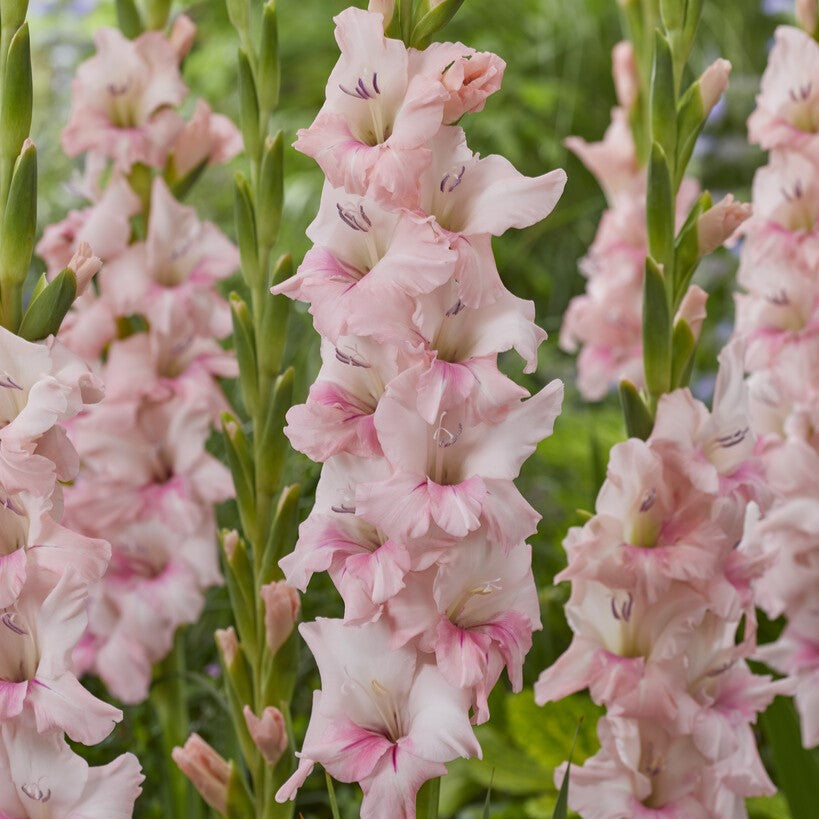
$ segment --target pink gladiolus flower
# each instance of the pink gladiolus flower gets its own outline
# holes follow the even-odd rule
[[[50,573],[30,573],[16,602],[4,610],[0,636],[3,646],[0,673],[0,715],[6,721],[27,711],[33,714],[39,733],[58,728],[75,740],[87,744],[95,744],[105,738],[123,716],[119,710],[98,700],[83,688],[70,670],[68,659],[71,650],[85,628],[86,587],[71,570],[66,570],[54,586]]]
[[[124,754],[105,766],[91,767],[79,756],[73,753],[60,735],[52,732],[40,733],[30,720],[15,719],[3,722],[0,728],[0,815],[33,819],[68,819],[81,816],[88,819],[129,819],[133,814],[134,804],[141,791],[140,785],[143,779],[138,761],[132,753]]]
[[[456,758],[482,755],[467,718],[468,693],[450,686],[434,666],[420,661],[412,648],[392,650],[389,645],[390,630],[381,622],[354,628],[335,620],[323,619],[299,627],[318,662],[323,688],[314,694],[312,718],[300,754],[299,768],[277,793],[277,801],[290,800],[318,762],[338,781],[359,781],[365,794],[360,814],[365,819],[387,816],[408,818],[415,815],[415,796],[423,782],[447,772],[444,763]]]
[[[178,65],[179,55],[161,32],[146,32],[132,41],[127,39],[116,29],[103,28],[96,33],[97,54],[80,66],[72,87],[72,109],[69,122],[62,134],[62,147],[70,157],[91,151],[110,157],[121,171],[127,172],[136,161],[155,167],[163,167],[169,149],[183,126],[182,117],[172,108],[181,102],[187,90],[180,77]]]
[[[791,149],[802,152],[815,161],[819,160],[819,139],[816,134],[819,123],[819,87],[816,81],[819,70],[819,45],[811,35],[790,26],[780,26],[775,32],[775,44],[770,54],[768,65],[762,78],[761,92],[757,98],[757,107],[748,120],[749,139],[766,150],[779,149]],[[763,202],[755,196],[754,201]]]
[[[426,144],[442,124],[444,106],[450,95],[439,80],[419,74],[410,76],[408,51],[401,41],[385,38],[382,15],[351,8],[336,16],[336,38],[342,55],[328,79],[325,104],[310,127],[299,131],[295,147],[318,162],[333,187],[342,187],[350,194],[368,194],[377,199],[411,205],[417,196],[418,176],[432,159]]]
[[[231,120],[222,115],[213,113],[207,102],[199,99],[193,116],[180,132],[171,149],[171,161],[175,177],[180,179],[186,177],[204,163],[219,164],[227,162],[241,152],[243,146],[241,134]]]

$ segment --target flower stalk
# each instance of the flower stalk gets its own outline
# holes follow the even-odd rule
[[[287,446],[282,432],[285,414],[292,403],[294,370],[283,369],[289,308],[285,300],[271,298],[270,287],[291,275],[292,262],[288,254],[272,260],[282,218],[284,190],[282,134],[270,132],[270,119],[279,102],[280,68],[276,4],[270,0],[257,13],[241,0],[230,0],[227,11],[239,38],[238,63],[241,128],[250,174],[236,173],[233,209],[245,292],[230,294],[233,335],[240,370],[239,387],[248,422],[228,413],[223,419],[228,455],[235,485],[242,533],[223,533],[226,576],[237,630],[222,657],[233,724],[250,779],[242,791],[251,794],[257,817],[291,817],[293,806],[276,804],[273,795],[292,770],[291,755],[283,752],[273,758],[255,742],[248,729],[268,708],[276,708],[276,725],[289,710],[298,662],[298,643],[293,631],[295,618],[284,618],[280,606],[266,612],[265,589],[283,577],[277,561],[295,542],[298,514],[299,486],[283,486]],[[268,639],[273,629],[280,636],[275,642]],[[228,794],[228,816],[235,809]],[[235,776],[243,777],[240,765],[234,767]]]

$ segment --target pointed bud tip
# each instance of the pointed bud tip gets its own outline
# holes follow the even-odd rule
[[[701,76],[699,80],[703,108],[706,114],[710,113],[728,87],[728,80],[732,66],[728,60],[720,58],[710,65]]]

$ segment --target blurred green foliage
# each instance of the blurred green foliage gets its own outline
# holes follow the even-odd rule
[[[573,133],[593,141],[602,137],[615,101],[610,74],[610,50],[621,36],[616,0],[468,0],[444,36],[496,52],[509,62],[502,90],[488,101],[484,112],[462,122],[474,151],[505,154],[523,173],[535,175],[560,165],[570,175],[565,195],[550,218],[528,230],[513,232],[495,241],[498,266],[508,288],[535,301],[539,323],[550,332],[536,375],[521,379],[519,359],[505,358],[506,370],[533,391],[555,376],[568,385],[564,410],[554,433],[524,467],[520,488],[544,517],[532,542],[544,624],[524,669],[527,686],[568,645],[569,633],[562,610],[568,589],[552,586],[552,577],[566,562],[560,545],[568,527],[581,521],[577,509],[591,509],[604,474],[608,448],[625,436],[615,396],[593,407],[582,403],[574,387],[574,360],[557,349],[557,335],[567,303],[585,287],[576,265],[594,234],[605,201],[595,181],[562,144]],[[493,695],[493,720],[479,729],[485,760],[454,763],[443,785],[442,816],[480,817],[490,782],[492,817],[551,817],[554,804],[553,768],[567,757],[579,715],[585,716],[575,757],[577,763],[595,751],[596,708],[582,695],[542,710],[534,706],[531,689],[511,698],[501,683]],[[757,0],[706,0],[704,23],[692,63],[697,72],[720,54],[734,65],[730,91],[710,122],[696,155],[694,170],[715,196],[729,190],[748,198],[753,173],[764,157],[746,144],[744,123],[751,110],[776,18],[764,14]],[[30,15],[35,65],[35,115],[33,135],[41,157],[40,225],[58,220],[80,204],[69,183],[78,170],[59,150],[59,133],[67,118],[73,69],[93,51],[92,31],[115,20],[113,0],[52,0],[33,3]],[[279,0],[283,74],[277,125],[291,144],[298,128],[308,125],[323,102],[325,80],[337,56],[331,17],[350,3],[341,0]],[[195,19],[200,33],[183,72],[194,97],[203,95],[216,110],[237,119],[236,43],[221,0],[203,0],[192,5],[175,5]],[[230,621],[224,590],[212,590],[203,620],[186,633],[195,729],[224,753],[231,754],[212,641],[212,631]],[[148,777],[136,816],[161,817],[163,810],[151,782],[162,777],[163,763],[158,757],[158,734],[148,705],[126,709],[126,719],[107,742],[84,753],[97,765],[126,749],[138,754]],[[734,257],[726,251],[713,257],[697,276],[711,296],[694,389],[707,398],[719,348],[731,330]],[[313,161],[286,150],[286,216],[280,247],[289,248],[298,262],[308,247],[304,232],[316,211],[323,178]],[[211,169],[188,198],[203,214],[232,234],[230,167]],[[297,400],[302,400],[318,368],[318,339],[302,309],[293,324],[287,355],[298,371]],[[326,578],[316,577],[304,602],[304,618],[340,614],[339,598]],[[306,651],[294,706],[296,735],[302,735],[317,672]],[[322,776],[311,777],[297,805],[306,819],[330,816]],[[302,482],[305,516],[319,469],[302,457],[294,457],[288,479]],[[782,799],[754,800],[751,815],[762,819],[788,816]],[[336,787],[342,817],[356,815],[357,788]],[[229,524],[230,508],[221,517]]]

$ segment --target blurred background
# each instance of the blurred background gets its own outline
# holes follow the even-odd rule
[[[569,134],[600,140],[615,102],[610,72],[610,49],[622,37],[616,0],[468,0],[443,36],[500,54],[508,63],[503,89],[489,100],[484,112],[462,122],[474,151],[503,154],[524,173],[535,176],[556,167],[566,168],[570,182],[554,213],[541,225],[494,240],[499,270],[509,290],[535,301],[539,323],[549,331],[536,375],[523,377],[518,359],[504,362],[510,375],[534,391],[554,377],[563,378],[568,394],[554,433],[524,467],[521,490],[544,517],[532,542],[544,624],[526,663],[526,685],[567,646],[570,634],[561,610],[569,589],[553,587],[552,577],[565,563],[561,542],[569,526],[579,523],[578,509],[592,509],[611,445],[625,436],[615,395],[596,405],[584,404],[574,388],[574,360],[557,349],[557,334],[569,299],[585,287],[576,267],[595,231],[605,201],[594,179],[561,144]],[[508,697],[505,677],[493,693],[491,723],[478,729],[485,760],[453,763],[443,785],[442,816],[481,817],[491,784],[491,817],[551,817],[554,806],[553,768],[567,757],[580,715],[585,715],[575,754],[576,763],[596,751],[596,709],[583,695],[544,709],[535,707],[530,690]],[[706,0],[704,22],[692,62],[696,74],[719,55],[733,63],[730,91],[712,115],[691,169],[716,198],[729,191],[747,201],[753,174],[764,156],[745,142],[745,122],[752,108],[773,30],[779,22],[790,22],[791,1]],[[94,29],[115,23],[114,0],[32,0],[30,14],[35,66],[35,121],[32,133],[40,154],[40,228],[81,205],[70,184],[79,169],[61,153],[58,136],[67,119],[72,75],[77,64],[91,54]],[[277,125],[291,144],[297,129],[308,125],[323,102],[324,84],[337,55],[331,17],[350,3],[339,0],[280,0],[278,5],[283,68],[281,103]],[[190,6],[174,5],[198,23],[197,42],[183,69],[192,97],[204,97],[215,110],[237,119],[236,41],[221,0],[205,0]],[[231,753],[212,636],[213,629],[229,624],[230,612],[223,589],[213,591],[203,620],[186,634],[194,715],[193,727],[225,754]],[[148,777],[135,816],[165,817],[159,793],[164,767],[150,705],[126,709],[126,720],[105,743],[92,749],[76,749],[97,765],[126,749],[138,754]],[[717,353],[732,329],[735,257],[723,250],[698,272],[698,281],[711,295],[693,388],[702,399],[710,398]],[[286,155],[286,225],[279,248],[299,261],[308,247],[303,233],[317,209],[322,177],[313,162],[289,149]],[[203,214],[233,236],[231,167],[212,168],[188,198]],[[289,356],[297,368],[301,401],[318,368],[318,340],[303,309],[292,319]],[[339,599],[327,580],[316,576],[304,603],[304,618],[339,615]],[[315,775],[301,794],[298,809],[306,819],[330,816],[323,777]],[[296,703],[296,733],[302,734],[316,675],[309,653],[304,650]],[[290,478],[303,483],[306,515],[318,468],[294,453]],[[758,819],[790,816],[782,799],[756,800],[749,808]],[[356,816],[356,789],[337,786],[342,817]],[[234,512],[226,507],[221,518],[229,525]]]

